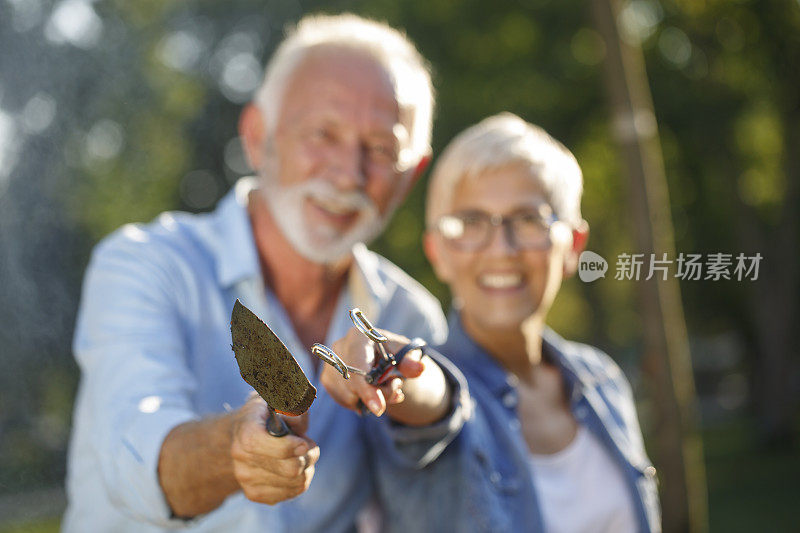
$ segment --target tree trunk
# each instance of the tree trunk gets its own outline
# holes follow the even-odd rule
[[[659,274],[648,281],[636,281],[642,317],[644,353],[643,367],[653,393],[655,409],[655,458],[660,474],[664,532],[703,532],[707,530],[707,499],[701,438],[699,434],[692,366],[678,283],[671,274],[664,281]],[[619,10],[617,0],[592,0],[594,22],[606,45],[606,80],[615,136],[629,180],[631,208],[636,228],[636,241],[639,253],[644,253],[647,261],[655,254],[659,260],[664,252],[674,260],[675,249],[667,186],[657,128],[641,50],[621,41],[617,23]]]

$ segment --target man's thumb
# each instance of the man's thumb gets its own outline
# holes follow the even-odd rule
[[[423,355],[422,351],[417,349],[418,350],[411,350],[403,359],[399,364],[397,368],[405,378],[414,378],[420,376],[424,370],[425,366],[421,359]]]

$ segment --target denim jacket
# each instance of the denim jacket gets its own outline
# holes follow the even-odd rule
[[[530,454],[522,434],[516,411],[518,395],[513,378],[489,355],[464,333],[458,313],[451,313],[448,341],[437,349],[447,358],[434,353],[434,358],[460,380],[462,393],[471,395],[472,410],[459,434],[434,461],[418,468],[379,457],[373,458],[373,466],[388,531],[532,531],[543,531],[542,518],[529,465]],[[661,528],[655,471],[645,452],[629,384],[617,365],[604,353],[589,346],[566,341],[547,328],[543,335],[543,350],[555,360],[566,382],[571,409],[577,421],[597,436],[620,466],[631,495],[640,532],[659,532]]]

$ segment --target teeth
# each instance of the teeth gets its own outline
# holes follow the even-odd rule
[[[344,215],[353,213],[353,208],[350,206],[336,203],[328,201],[321,201],[317,200],[316,203],[323,209],[335,215]]]
[[[485,274],[480,277],[480,283],[488,288],[501,289],[514,287],[520,285],[522,281],[522,276],[518,274]]]
[[[324,209],[334,214],[339,215],[350,214],[353,210],[346,206],[340,206],[328,203],[328,204],[324,205]]]

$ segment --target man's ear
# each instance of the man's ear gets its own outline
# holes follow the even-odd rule
[[[401,198],[405,199],[416,183],[422,176],[429,165],[432,158],[430,150],[419,160],[416,166],[409,169],[404,172],[403,181],[404,181],[403,188],[397,193],[401,195]]]
[[[413,171],[413,176],[412,174],[411,180],[414,184],[423,175],[425,171],[428,167],[432,159],[432,153],[429,148],[425,155],[422,156],[420,160],[417,164]]]
[[[587,221],[581,220],[577,227],[572,230],[572,245],[565,258],[563,274],[564,279],[573,276],[577,270],[579,258],[586,246],[589,236],[589,226]]]
[[[435,274],[440,281],[444,283],[449,283],[451,278],[448,266],[442,259],[439,247],[442,243],[435,234],[430,230],[426,230],[423,236],[423,247],[425,255],[432,266]]]
[[[266,139],[266,129],[265,118],[262,110],[253,103],[249,103],[243,109],[240,115],[238,126],[239,134],[243,149],[252,170],[257,171],[262,167],[264,152],[264,147]]]

